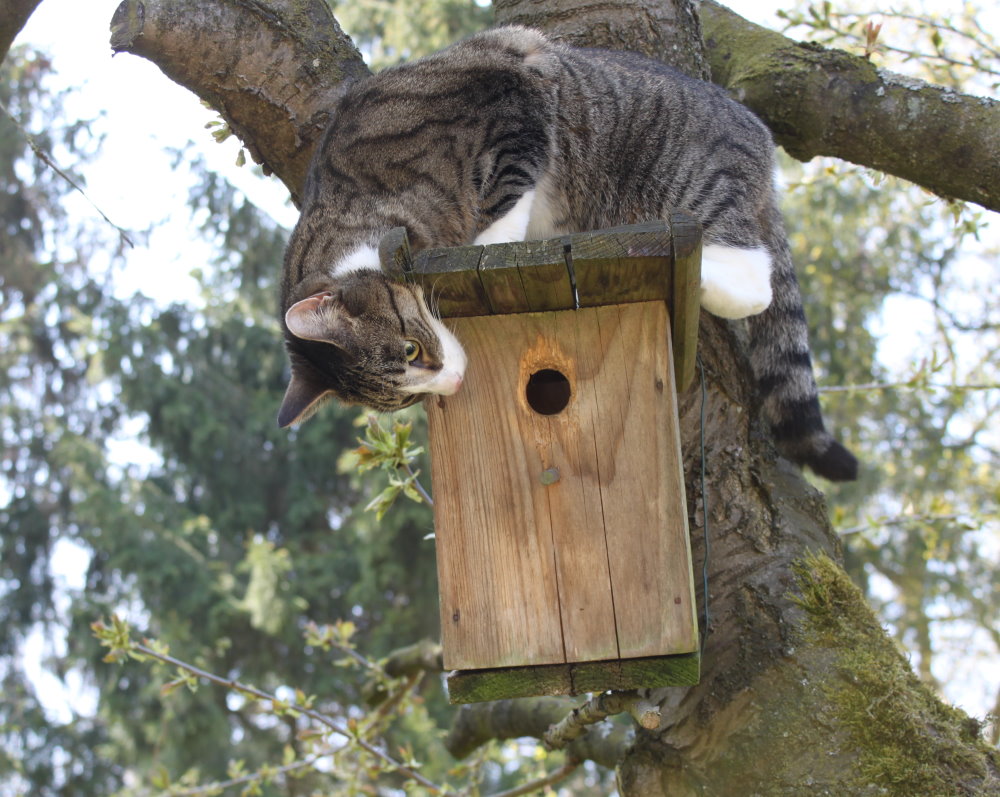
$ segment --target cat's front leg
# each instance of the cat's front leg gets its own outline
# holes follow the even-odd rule
[[[771,278],[772,258],[764,247],[750,248],[738,248],[714,244],[703,247],[701,282],[701,305],[712,314],[729,319],[737,319],[760,313],[770,305],[772,297]]]
[[[479,234],[473,242],[477,245],[484,245],[525,240],[532,207],[536,191],[532,189],[524,193],[507,213],[497,219]]]

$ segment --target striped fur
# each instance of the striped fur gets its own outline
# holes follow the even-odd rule
[[[288,325],[288,313],[319,291],[333,291],[349,271],[352,280],[379,282],[378,263],[357,254],[374,251],[381,236],[395,226],[406,226],[414,249],[523,237],[540,238],[662,218],[671,208],[685,209],[702,222],[707,250],[720,254],[706,271],[702,305],[725,318],[750,315],[751,355],[766,415],[782,453],[831,480],[855,479],[857,461],[824,430],[812,371],[804,313],[773,189],[773,142],[764,124],[714,85],[695,81],[659,63],[632,54],[567,48],[523,27],[505,27],[482,33],[426,58],[383,72],[347,87],[332,111],[332,121],[317,151],[305,192],[302,216],[289,244],[282,288],[286,338],[300,395],[283,414],[285,421],[305,402],[326,390],[346,401],[391,408],[395,388],[385,387],[385,400],[372,402],[370,387],[357,393],[343,374],[357,371],[357,351],[349,355],[328,335],[338,361],[321,363],[315,350],[323,336],[302,340]],[[458,371],[457,366],[432,361],[430,366]],[[383,308],[373,307],[371,316],[390,317]],[[382,289],[369,291],[374,300],[386,295]]]

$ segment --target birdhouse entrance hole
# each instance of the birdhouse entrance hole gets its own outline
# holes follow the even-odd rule
[[[534,411],[542,415],[556,415],[566,407],[571,397],[571,389],[569,381],[565,375],[554,369],[546,368],[535,372],[529,378],[525,391],[527,403]]]

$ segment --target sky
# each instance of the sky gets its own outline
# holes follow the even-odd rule
[[[139,231],[155,226],[149,238],[129,253],[125,265],[116,273],[115,292],[124,297],[139,291],[163,301],[193,301],[198,291],[188,273],[211,257],[213,250],[191,231],[187,212],[176,212],[185,205],[193,178],[182,160],[179,166],[168,150],[190,146],[186,158],[197,156],[222,173],[285,226],[292,227],[297,216],[280,181],[255,179],[249,167],[235,167],[239,146],[234,137],[222,144],[215,143],[205,125],[216,118],[194,95],[170,81],[145,59],[126,54],[112,56],[109,41],[109,22],[120,0],[44,0],[17,40],[40,48],[49,54],[57,71],[51,87],[75,87],[65,102],[68,116],[98,120],[94,128],[106,135],[100,159],[85,170],[87,196],[118,226]],[[93,710],[93,697],[75,683],[62,684],[38,665],[46,644],[60,645],[59,640],[47,642],[36,634],[25,653],[49,699],[49,708],[57,718],[67,719],[69,705],[87,714]],[[69,588],[81,586],[86,554],[69,543],[55,550],[53,567],[58,579]],[[784,4],[765,0],[732,0],[726,4],[749,20],[774,28],[782,27],[773,12]],[[888,315],[884,328],[898,332],[899,352],[911,357],[914,313],[918,309],[905,304]],[[69,211],[94,220],[98,214],[84,198],[75,195],[68,200]],[[949,696],[973,712],[981,712],[981,696],[968,697],[957,691]],[[140,456],[135,447],[122,451],[123,460]],[[884,353],[891,358],[895,349],[888,343]]]

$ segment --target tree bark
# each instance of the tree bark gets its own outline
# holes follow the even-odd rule
[[[818,155],[832,156],[907,179],[943,197],[972,201],[992,210],[1000,210],[1000,124],[1000,104],[992,99],[967,95],[888,72],[862,57],[808,43],[799,43],[743,19],[712,0],[702,0],[701,15],[712,79],[757,113],[773,131],[777,140],[791,155],[804,162]]]
[[[618,738],[612,750],[626,752],[616,761],[623,795],[649,797],[714,794],[739,795],[998,794],[1000,767],[968,718],[943,706],[914,676],[839,566],[839,543],[830,526],[823,497],[793,466],[778,458],[759,418],[744,343],[745,327],[702,314],[699,350],[704,367],[706,403],[698,383],[680,397],[682,438],[695,563],[706,557],[704,528],[708,518],[710,615],[700,684],[692,688],[656,690],[649,696],[661,705],[662,725],[654,731],[638,730],[630,746]],[[127,0],[117,14],[116,47],[152,58],[168,74],[215,103],[252,149],[297,195],[328,98],[342,74],[362,71],[333,18],[317,9],[296,15],[297,3],[250,0]],[[497,8],[499,22],[526,21],[576,42],[652,50],[696,74],[701,63],[701,41],[693,4],[682,0],[647,6],[644,1],[578,8],[557,0],[541,4],[505,0]],[[565,703],[533,700],[513,706],[505,703],[465,707],[452,734],[455,751],[466,751],[486,738],[541,734]],[[575,743],[607,765],[607,750],[587,736]],[[705,496],[701,492],[700,464],[703,445],[707,464]],[[922,146],[900,154],[901,161],[927,155]],[[329,66],[318,68],[313,60],[320,49],[329,55]],[[779,61],[770,81],[781,85],[786,71]],[[712,26],[715,58],[721,53],[718,28]],[[870,159],[859,145],[859,163]],[[737,63],[726,74],[742,74]],[[223,32],[238,24],[238,34]]]
[[[123,0],[111,20],[112,50],[143,56],[157,65],[171,80],[189,89],[220,113],[265,172],[277,175],[287,187],[297,206],[313,148],[329,119],[328,110],[342,80],[369,74],[359,52],[337,23],[325,0],[213,0]]]
[[[0,62],[5,58],[14,40],[42,0],[0,0]]]

